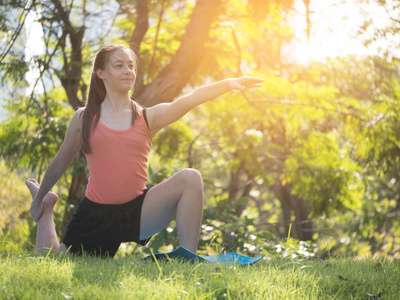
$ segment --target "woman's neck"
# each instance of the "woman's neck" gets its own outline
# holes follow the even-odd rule
[[[132,103],[131,105],[132,100],[130,99],[129,95],[125,94],[115,93],[107,93],[107,94],[102,104],[102,108],[107,107],[107,109],[111,109],[113,111],[119,111],[124,110],[131,107]]]

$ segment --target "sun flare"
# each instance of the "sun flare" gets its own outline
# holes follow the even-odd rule
[[[363,23],[365,17],[359,7],[354,3],[350,1],[339,4],[332,0],[324,1],[310,1],[310,17],[311,23],[310,34],[309,38],[306,33],[307,28],[306,21],[306,12],[303,1],[296,1],[296,10],[301,12],[294,17],[293,32],[296,39],[291,50],[296,62],[302,64],[307,64],[311,61],[318,61],[322,62],[329,58],[334,58],[340,56],[345,56],[350,54],[363,55],[368,54],[368,50],[363,45],[362,38],[358,36],[357,31]],[[374,14],[374,23],[377,28],[384,27],[387,21],[387,17],[380,7],[372,4],[368,7],[369,13]]]

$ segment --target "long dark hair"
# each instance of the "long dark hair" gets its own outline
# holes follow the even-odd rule
[[[96,72],[98,69],[105,70],[111,54],[118,50],[128,50],[135,64],[135,71],[137,75],[138,58],[131,49],[119,44],[112,44],[104,47],[99,50],[95,57],[91,77],[89,90],[86,104],[83,113],[83,119],[81,139],[81,149],[85,154],[89,154],[91,151],[89,141],[92,129],[96,127],[100,118],[101,103],[103,102],[106,96],[106,89],[103,80],[97,76]],[[132,105],[132,126],[136,118],[137,114],[136,105]]]

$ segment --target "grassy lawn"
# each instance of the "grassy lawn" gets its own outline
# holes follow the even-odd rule
[[[400,299],[400,261],[392,261],[383,259],[375,260],[370,259],[360,260],[349,259],[315,260],[266,259],[251,266],[241,267],[230,264],[218,265],[208,263],[194,264],[177,261],[139,262],[140,257],[127,257],[111,259],[101,259],[90,257],[77,257],[65,255],[50,255],[46,256],[29,253],[0,253],[0,299]]]

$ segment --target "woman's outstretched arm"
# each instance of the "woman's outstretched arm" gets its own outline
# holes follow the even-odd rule
[[[166,126],[178,120],[195,107],[201,104],[233,90],[243,90],[247,88],[260,87],[264,80],[259,78],[248,76],[244,76],[239,78],[227,79],[213,84],[207,85],[197,88],[190,93],[170,103],[162,103],[147,109],[147,116],[150,130],[153,135]]]

